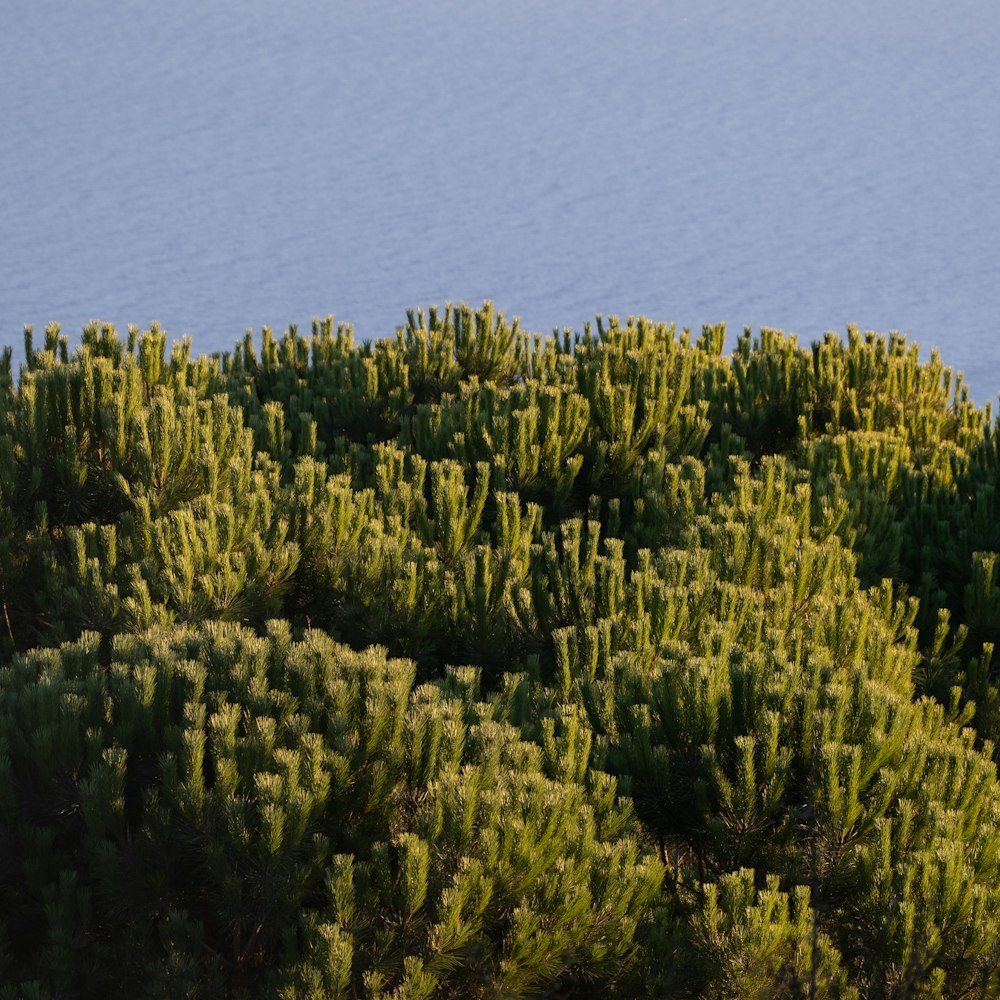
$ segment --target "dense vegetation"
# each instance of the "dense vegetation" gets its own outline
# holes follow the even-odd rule
[[[160,332],[89,327],[73,355],[55,327],[15,375],[8,349],[0,379],[0,997],[751,997],[1000,997],[1000,796],[994,759],[1000,713],[993,647],[1000,633],[1000,440],[989,410],[977,409],[936,355],[926,364],[902,338],[848,333],[804,348],[776,331],[746,332],[727,356],[721,327],[694,336],[640,319],[544,338],[525,334],[489,306],[412,314],[394,339],[359,345],[331,320],[207,358]]]

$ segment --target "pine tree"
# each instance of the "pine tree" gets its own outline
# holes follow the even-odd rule
[[[998,536],[1000,440],[990,409],[976,409],[959,377],[897,334],[832,333],[807,348],[776,330],[746,331],[727,357],[723,326],[691,332],[633,317],[542,337],[526,333],[488,303],[412,312],[394,338],[365,345],[330,317],[205,358],[160,330],[88,325],[77,348],[53,325],[15,373],[7,350],[0,364],[0,996],[605,996],[890,998],[1000,996],[1000,793],[994,760],[1000,731]]]

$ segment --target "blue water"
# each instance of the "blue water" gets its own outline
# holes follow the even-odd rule
[[[74,334],[90,318],[144,326],[157,319],[175,336],[190,332],[198,350],[227,350],[247,327],[282,327],[332,312],[366,338],[390,334],[413,305],[490,298],[532,330],[581,325],[596,313],[645,314],[696,328],[705,322],[782,327],[805,341],[845,326],[903,331],[965,372],[977,401],[1000,391],[1000,78],[996,70],[1000,9],[994,0],[821,0],[685,0],[546,0],[304,0],[150,4],[142,0],[0,0],[0,343],[22,344],[21,326],[59,321]]]

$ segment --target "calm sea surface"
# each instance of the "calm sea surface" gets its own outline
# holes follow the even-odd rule
[[[994,0],[706,0],[545,0],[251,0],[205,3],[188,0],[0,0],[0,344],[22,345],[22,325],[60,321],[74,335],[88,318],[143,325],[159,320],[172,335],[191,334],[199,351],[229,349],[247,327],[282,327],[332,312],[366,338],[391,334],[412,305],[490,298],[533,331],[581,325],[596,313],[643,314],[697,328],[704,322],[783,327],[806,341],[846,325],[905,332],[964,372],[978,402],[1000,391],[1000,5]]]

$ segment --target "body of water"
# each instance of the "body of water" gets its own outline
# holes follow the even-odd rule
[[[90,318],[147,326],[154,320],[203,351],[229,349],[247,327],[282,327],[332,312],[366,338],[391,334],[410,306],[489,297],[533,331],[581,325],[596,313],[643,314],[697,328],[708,322],[785,328],[807,341],[853,322],[866,329],[903,331],[965,372],[978,402],[1000,391],[1000,82],[1000,7],[992,0],[837,0],[719,2],[522,0],[302,0],[148,4],[142,0],[1,0],[0,22],[0,342],[20,349],[22,325],[58,321],[73,334]]]

